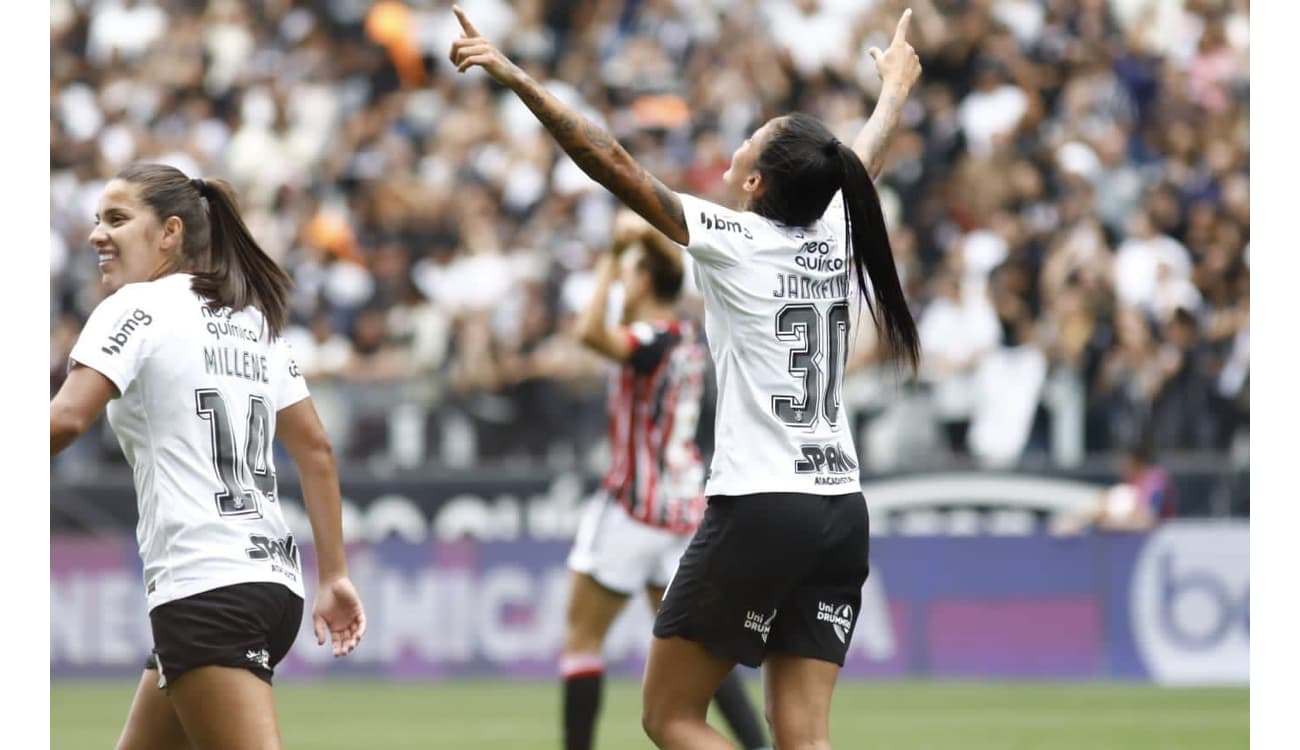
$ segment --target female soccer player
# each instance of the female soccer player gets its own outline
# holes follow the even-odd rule
[[[916,366],[918,339],[896,271],[871,173],[878,169],[886,139],[896,125],[901,105],[920,72],[919,60],[905,38],[911,12],[905,12],[887,51],[871,50],[884,83],[880,104],[851,147],[841,143],[815,118],[797,113],[771,119],[738,148],[724,177],[736,196],[738,211],[671,191],[637,164],[609,134],[571,110],[500,53],[456,8],[464,34],[452,43],[450,57],[461,73],[476,65],[517,94],[583,170],[692,255],[706,306],[706,329],[718,379],[716,447],[706,488],[706,515],[683,558],[658,614],[643,690],[643,725],[659,748],[723,748],[730,744],[704,721],[710,697],[735,664],[764,665],[767,713],[777,747],[829,747],[829,711],[832,692],[858,617],[860,591],[867,575],[868,518],[859,483],[853,440],[840,404],[849,325],[851,270],[892,354]]]
[[[271,691],[272,671],[293,644],[302,618],[304,593],[298,548],[279,508],[271,440],[278,437],[298,466],[315,544],[319,584],[312,616],[318,644],[330,636],[335,657],[351,653],[367,627],[362,604],[348,576],[342,538],[339,488],[332,449],[283,337],[290,277],[259,248],[239,215],[233,190],[224,180],[192,180],[168,165],[138,164],[127,167],[103,188],[91,241],[109,294],[91,314],[72,352],[69,376],[50,406],[51,455],[67,447],[105,410],[133,471],[139,510],[137,533],[154,644],[117,748],[279,748],[280,740]]]
[[[624,209],[616,217],[611,251],[599,259],[595,291],[577,322],[577,334],[587,347],[620,366],[611,381],[609,404],[611,464],[600,491],[584,512],[568,562],[572,572],[564,651],[562,658],[564,747],[568,750],[590,750],[602,691],[604,641],[611,625],[633,594],[642,589],[655,612],[702,515],[704,469],[695,436],[704,393],[707,354],[691,322],[678,320],[674,308],[683,283],[682,257],[677,247],[635,213]],[[768,746],[738,674],[732,672],[713,697],[742,746],[751,750]],[[605,320],[610,288],[619,279],[625,292],[620,323],[608,326]]]

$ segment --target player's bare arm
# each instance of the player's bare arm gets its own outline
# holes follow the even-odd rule
[[[875,62],[883,83],[880,97],[872,114],[853,141],[852,149],[863,163],[871,177],[875,179],[883,168],[884,158],[890,140],[897,129],[903,107],[911,88],[920,76],[921,68],[918,55],[906,39],[912,11],[908,9],[903,13],[890,44],[885,51],[872,47],[869,52]]]
[[[625,329],[620,326],[608,326],[605,321],[610,290],[618,274],[619,260],[623,251],[641,239],[646,230],[653,231],[645,221],[629,210],[619,210],[615,220],[610,252],[603,254],[597,261],[597,280],[591,299],[581,312],[576,323],[576,332],[582,344],[602,356],[617,362],[626,362],[632,351]]]
[[[618,264],[616,256],[604,253],[598,260],[596,285],[591,298],[579,316],[576,326],[576,332],[581,343],[589,349],[606,358],[623,363],[630,356],[631,348],[622,327],[606,325],[605,318],[610,289],[617,274]]]
[[[327,435],[310,398],[305,398],[277,412],[276,436],[289,453],[299,470],[304,502],[309,517],[316,554],[319,583],[312,615],[315,634],[319,645],[324,645],[327,632],[331,638],[334,657],[346,655],[357,647],[366,629],[366,617],[359,597],[348,576],[341,521],[341,496],[334,453]]]
[[[77,365],[71,369],[66,380],[50,404],[50,422],[51,456],[56,455],[77,439],[102,413],[110,400],[117,396],[116,388],[110,380],[100,373],[88,367]]]
[[[625,204],[674,241],[683,244],[688,242],[689,234],[680,200],[675,193],[641,167],[608,132],[565,105],[510,60],[478,32],[459,7],[453,6],[464,34],[452,43],[450,60],[461,74],[473,66],[480,66],[499,83],[513,90],[552,135],[556,141],[584,172],[611,192]]]

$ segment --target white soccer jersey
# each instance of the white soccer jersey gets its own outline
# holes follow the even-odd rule
[[[259,310],[210,312],[205,300],[191,291],[191,275],[173,274],[156,281],[126,285],[100,303],[87,321],[70,358],[99,372],[113,382],[121,395],[107,406],[108,419],[133,470],[139,513],[137,537],[143,565],[148,608],[218,587],[247,582],[279,582],[303,596],[299,552],[278,505],[272,449],[277,412],[309,395],[284,338],[271,339]]]
[[[705,490],[708,495],[732,495],[765,492],[794,492],[831,495],[855,491],[859,488],[857,457],[848,417],[841,404],[844,368],[850,333],[850,301],[859,293],[848,248],[841,193],[836,193],[822,219],[807,227],[788,227],[750,212],[738,212],[689,195],[680,194],[689,232],[688,251],[694,259],[696,282],[705,301],[707,338],[716,369],[718,388],[714,455]]]

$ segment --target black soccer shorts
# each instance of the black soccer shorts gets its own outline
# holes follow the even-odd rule
[[[221,587],[159,605],[149,613],[154,642],[153,654],[146,660],[145,668],[159,670],[159,687],[165,689],[188,671],[205,666],[221,666],[247,669],[270,685],[276,666],[288,652],[295,640],[302,620],[304,605],[302,598],[281,583],[251,582]]]
[[[654,635],[659,638],[680,637],[699,643],[712,653],[756,668],[769,652],[777,652],[843,664],[860,610],[862,587],[868,575],[868,512],[861,492],[832,496],[778,493],[710,497],[704,519],[678,567],[654,622]]]

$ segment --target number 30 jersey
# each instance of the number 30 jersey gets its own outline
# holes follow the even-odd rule
[[[847,413],[842,407],[842,388],[850,324],[850,298],[859,294],[847,242],[842,195],[836,192],[823,217],[810,227],[789,227],[750,212],[738,212],[689,195],[679,193],[689,232],[687,250],[694,260],[695,281],[705,300],[706,332],[717,375],[718,390],[715,433],[715,451],[705,490],[708,495],[732,495],[765,492],[793,492],[830,495],[856,491],[859,486],[857,456]]]
[[[278,411],[307,397],[309,392],[283,338],[271,338],[260,311],[252,309],[209,311],[206,300],[192,292],[190,274],[173,274],[151,282],[128,284],[101,302],[89,318],[71,354],[71,359],[108,377],[120,395],[107,407],[108,419],[131,466],[138,500],[137,539],[142,560],[148,608],[215,588],[246,582],[279,582],[303,596],[298,549],[284,519],[278,501],[272,447]]]

